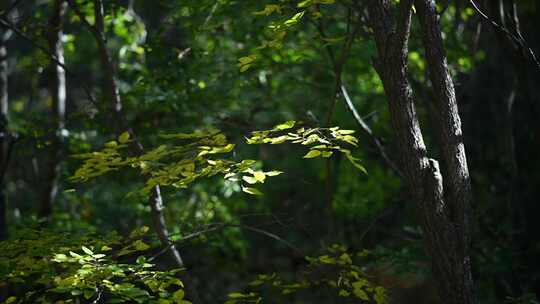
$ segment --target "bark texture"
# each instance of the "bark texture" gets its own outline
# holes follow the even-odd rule
[[[435,94],[433,113],[439,122],[434,131],[442,151],[443,168],[442,172],[437,161],[428,157],[416,111],[411,87],[407,77],[408,38],[410,33],[411,17],[413,0],[401,0],[396,10],[388,0],[370,0],[368,7],[370,22],[373,29],[379,57],[374,60],[374,66],[381,79],[387,96],[391,119],[397,138],[401,156],[401,168],[418,207],[418,213],[423,227],[427,250],[432,258],[434,274],[438,282],[440,296],[444,304],[466,304],[474,302],[469,253],[470,235],[470,183],[453,83],[448,72],[434,1],[414,1],[420,19],[430,76]]]
[[[65,127],[66,95],[66,78],[64,69],[53,60],[49,67],[49,89],[52,100],[52,111],[51,115],[53,124],[52,129],[56,131],[52,136],[51,145],[47,161],[47,165],[45,171],[45,187],[44,187],[40,206],[39,217],[49,219],[52,214],[53,204],[56,198],[58,190],[58,178],[62,156],[63,140],[62,132]],[[53,7],[53,12],[49,20],[49,35],[48,40],[50,51],[59,62],[64,64],[64,50],[62,41],[64,17],[66,13],[67,3],[63,0],[55,0],[52,5]]]
[[[449,296],[457,297],[458,303],[468,303],[466,299],[472,299],[473,287],[469,254],[471,238],[471,188],[461,125],[453,82],[448,70],[446,57],[434,0],[416,0],[415,4],[420,22],[430,80],[435,94],[433,113],[438,121],[436,133],[441,149],[444,166],[445,190],[445,197],[448,207],[446,212],[452,224],[453,236],[452,242],[455,250],[452,265],[446,265],[451,276],[445,278],[453,280],[443,283],[444,292]]]

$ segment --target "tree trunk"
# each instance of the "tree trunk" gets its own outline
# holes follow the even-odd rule
[[[7,29],[0,31],[0,168],[1,172],[0,181],[0,241],[7,239],[8,234],[7,225],[7,206],[5,186],[5,182],[4,178],[8,160],[7,155],[8,148],[7,148],[9,139],[8,134],[8,75],[7,52],[6,44],[9,34]]]
[[[453,225],[456,249],[455,260],[451,266],[452,277],[440,277],[446,296],[457,297],[459,301],[454,303],[465,303],[466,299],[473,299],[473,284],[471,272],[471,263],[469,254],[471,242],[471,185],[461,127],[454,86],[449,72],[434,0],[416,0],[415,5],[417,9],[422,31],[429,76],[435,95],[435,101],[434,114],[440,123],[435,131],[441,147],[444,166],[445,196],[448,208],[447,215]]]
[[[53,204],[57,194],[58,188],[58,178],[62,156],[63,140],[62,132],[65,127],[66,93],[66,80],[64,68],[52,61],[49,67],[49,88],[52,99],[52,119],[54,123],[52,128],[55,132],[52,137],[52,142],[49,153],[45,170],[45,185],[41,199],[39,214],[41,218],[49,219],[52,214]],[[55,0],[52,5],[53,7],[53,13],[49,21],[49,37],[48,41],[51,52],[60,63],[64,64],[64,52],[62,40],[63,30],[63,23],[68,3],[63,0]]]
[[[427,249],[432,259],[433,271],[439,285],[439,293],[444,303],[453,304],[466,304],[474,302],[469,253],[470,239],[470,183],[454,89],[447,67],[440,31],[433,1],[415,1],[423,32],[430,77],[435,93],[435,105],[433,113],[440,122],[435,130],[442,151],[443,165],[443,173],[439,168],[438,161],[428,158],[412,95],[412,91],[407,76],[408,37],[410,33],[411,15],[413,0],[401,0],[395,19],[391,1],[383,0],[371,0],[368,7],[378,53],[373,65],[381,78],[387,96],[391,119],[399,144],[401,158],[401,166],[410,190],[418,206],[417,210],[422,224]]]

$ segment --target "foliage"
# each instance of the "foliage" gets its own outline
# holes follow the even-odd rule
[[[105,301],[109,303],[123,303],[127,301],[138,303],[188,303],[184,298],[183,284],[177,275],[183,269],[173,269],[165,271],[156,270],[155,266],[145,256],[152,247],[144,241],[149,227],[142,227],[132,232],[130,237],[121,239],[118,235],[112,234],[101,237],[95,234],[74,235],[52,230],[22,230],[16,239],[0,242],[0,263],[1,267],[0,280],[12,288],[22,288],[25,292],[19,297],[9,297],[4,303],[72,303]],[[131,257],[138,256],[135,260]]]
[[[363,267],[359,266],[358,262],[354,263],[352,259],[366,257],[370,253],[366,250],[353,254],[348,253],[343,246],[335,244],[328,248],[328,253],[317,257],[306,257],[308,264],[300,280],[292,282],[287,282],[275,273],[270,275],[262,274],[258,275],[256,279],[249,284],[251,288],[258,288],[267,287],[276,290],[278,294],[285,295],[297,293],[306,290],[318,294],[321,289],[328,289],[334,292],[336,297],[348,299],[352,299],[354,303],[372,303],[383,304],[388,303],[388,297],[385,288],[372,283],[365,272]],[[224,304],[253,303],[259,303],[264,300],[259,293],[254,292],[236,293],[228,294],[228,299]]]
[[[309,147],[309,151],[304,156],[304,158],[314,158],[318,157],[329,158],[335,151],[340,152],[357,168],[365,173],[367,173],[364,167],[358,161],[359,159],[353,156],[351,150],[342,147],[343,143],[357,147],[358,139],[351,135],[356,131],[352,130],[343,130],[338,127],[324,128],[306,128],[302,127],[295,130],[291,130],[295,125],[296,121],[289,121],[276,126],[270,130],[252,132],[252,136],[246,140],[248,144],[260,144],[264,143],[277,144],[288,142],[299,144]]]
[[[266,178],[281,174],[281,171],[268,171],[254,170],[255,160],[244,160],[237,162],[221,158],[213,158],[218,155],[232,152],[235,145],[228,142],[226,136],[220,131],[166,134],[159,135],[165,143],[139,156],[124,156],[120,153],[130,146],[130,134],[126,131],[119,136],[117,141],[110,141],[106,143],[104,149],[100,151],[74,155],[75,158],[81,159],[85,162],[75,173],[71,180],[81,182],[100,176],[108,172],[130,167],[137,168],[142,176],[148,176],[145,182],[145,187],[139,192],[146,195],[155,185],[164,186],[172,185],[177,188],[186,188],[193,182],[202,177],[211,177],[220,173],[229,181],[242,183],[242,191],[254,195],[262,195],[260,191],[250,185],[265,182]],[[354,130],[342,130],[338,127],[328,128],[298,128],[294,134],[290,132],[296,123],[295,121],[288,121],[269,130],[252,132],[252,137],[247,139],[247,144],[259,144],[263,143],[278,144],[289,141],[310,147],[310,151],[303,158],[314,158],[320,156],[328,158],[336,151],[343,153],[351,163],[366,173],[365,168],[358,163],[358,159],[352,156],[351,150],[339,146],[344,143],[356,146],[358,141],[352,134]],[[278,132],[288,132],[287,134],[271,137]]]
[[[166,142],[157,147],[139,156],[123,156],[119,153],[129,145],[129,133],[125,132],[119,136],[118,141],[112,141],[105,144],[105,148],[100,151],[76,155],[75,157],[84,160],[83,166],[75,172],[71,180],[83,182],[91,178],[99,176],[111,171],[130,167],[137,168],[142,176],[148,176],[145,182],[145,187],[140,191],[146,195],[155,185],[166,186],[172,185],[177,188],[185,188],[200,177],[209,177],[219,174],[225,175],[229,179],[238,176],[244,181],[250,184],[264,181],[267,176],[274,176],[281,173],[276,171],[271,172],[255,171],[250,167],[256,162],[252,160],[245,160],[238,162],[222,159],[212,158],[217,155],[232,152],[234,144],[229,143],[222,132],[209,132],[165,134],[159,135]],[[243,191],[252,194],[260,194],[258,190],[243,185]]]

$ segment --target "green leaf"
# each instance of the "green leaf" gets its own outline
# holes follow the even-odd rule
[[[127,132],[123,132],[118,138],[118,142],[122,143],[120,144],[124,144],[128,142],[129,142],[130,136],[129,132],[125,131]]]
[[[84,298],[88,300],[93,297],[94,293],[95,295],[95,290],[89,289],[85,289],[83,293]]]
[[[357,162],[358,159],[354,157],[350,154],[350,150],[349,152],[344,152],[345,155],[351,164],[361,171],[365,174],[367,174],[367,171],[364,166]]]
[[[255,184],[257,183],[257,179],[255,177],[249,176],[243,176],[242,179],[249,184]]]
[[[303,8],[311,6],[313,4],[314,0],[306,0],[301,2],[296,6],[299,8]]]
[[[296,124],[296,121],[292,120],[288,121],[284,122],[286,123],[279,124],[273,127],[272,131],[278,131],[290,129]]]
[[[64,254],[55,254],[53,259],[52,260],[56,262],[60,262],[58,263],[64,262],[68,260],[68,257]]]
[[[258,190],[258,189],[250,187],[242,187],[242,191],[246,193],[259,196],[259,195],[263,195],[263,193]]]
[[[283,143],[289,139],[290,138],[286,135],[284,135],[274,138],[271,139],[270,144],[279,144]]]
[[[320,156],[322,154],[321,151],[317,150],[312,150],[310,151],[302,157],[305,158],[314,158]]]
[[[266,178],[266,176],[264,172],[260,171],[256,171],[252,173],[254,174],[253,175],[256,180],[261,183],[265,183],[264,182]]]
[[[356,297],[362,300],[367,301],[369,300],[369,298],[367,294],[364,290],[355,288],[354,290],[353,288],[353,292]]]
[[[297,24],[299,21],[303,16],[305,12],[306,11],[302,11],[296,14],[291,18],[285,21],[284,24],[289,27]]]
[[[147,261],[145,256],[140,256],[136,259],[136,263],[140,265],[144,264]]]
[[[89,255],[93,255],[94,253],[88,248],[84,246],[81,247],[83,251],[84,252]]]
[[[322,157],[326,158],[330,157],[333,153],[332,151],[323,151],[322,153]]]
[[[275,176],[279,175],[283,173],[282,171],[269,171],[264,173],[266,174],[264,175],[269,176]]]
[[[240,68],[240,72],[244,72],[248,70],[251,66],[251,64],[244,64],[246,65],[242,65]]]
[[[252,14],[257,15],[265,15],[267,16],[275,12],[281,13],[281,6],[273,4],[270,4],[265,6],[264,10],[255,12]]]
[[[181,289],[177,290],[177,291],[173,293],[172,298],[177,302],[183,299],[184,299],[185,293],[182,289]]]
[[[110,141],[106,143],[103,145],[107,148],[116,148],[118,145],[119,144],[115,141]]]
[[[353,136],[350,135],[346,135],[340,138],[340,139],[354,146],[357,146],[358,139],[357,139]]]
[[[132,244],[136,250],[140,251],[144,251],[149,249],[150,247],[149,245],[145,243],[141,240],[137,240]]]

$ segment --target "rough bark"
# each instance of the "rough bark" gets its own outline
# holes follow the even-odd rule
[[[417,209],[423,229],[427,249],[432,259],[434,274],[438,282],[440,297],[445,304],[462,304],[473,303],[472,284],[469,255],[470,231],[469,217],[470,211],[470,184],[453,84],[447,69],[440,29],[435,14],[433,1],[416,1],[422,25],[428,63],[436,97],[435,114],[441,122],[435,131],[443,152],[444,179],[437,160],[427,158],[427,151],[417,116],[410,84],[407,78],[408,37],[410,33],[411,13],[413,0],[401,0],[396,15],[390,1],[384,0],[371,0],[368,7],[378,53],[378,57],[374,61],[374,66],[381,79],[387,96],[391,120],[398,140],[401,157],[401,166],[410,190],[417,204]]]
[[[53,207],[53,203],[56,198],[58,189],[58,177],[60,168],[62,153],[63,139],[62,132],[65,127],[66,89],[66,78],[64,69],[52,60],[49,69],[49,89],[52,100],[52,111],[51,115],[53,123],[52,130],[55,130],[55,134],[53,134],[45,172],[45,185],[41,199],[39,214],[41,218],[49,219],[52,214]],[[52,5],[53,7],[53,12],[49,20],[49,35],[48,40],[50,51],[59,62],[64,64],[64,52],[62,40],[63,32],[63,23],[68,3],[63,0],[55,0]]]
[[[447,294],[461,293],[459,303],[464,303],[467,298],[472,299],[473,287],[469,254],[471,237],[470,233],[471,197],[471,187],[460,120],[453,81],[448,70],[446,56],[434,0],[416,0],[415,2],[422,31],[429,77],[435,94],[435,100],[434,115],[439,121],[436,132],[441,148],[444,166],[445,196],[448,208],[448,215],[455,228],[457,252],[453,267],[453,280],[444,284]]]

